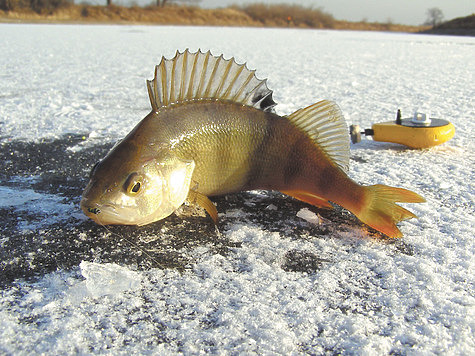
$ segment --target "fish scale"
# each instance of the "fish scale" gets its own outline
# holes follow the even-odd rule
[[[173,153],[184,160],[193,159],[196,164],[192,180],[198,186],[197,191],[203,194],[211,196],[241,190],[249,181],[250,170],[254,160],[261,160],[258,150],[266,136],[267,123],[264,116],[260,120],[256,120],[256,114],[261,115],[261,111],[229,103],[220,104],[213,102],[209,103],[203,102],[202,103],[188,104],[173,110],[190,112],[194,114],[182,119],[186,128],[193,124],[193,135],[182,136],[180,132],[175,133]],[[191,123],[185,123],[188,119]],[[253,135],[248,134],[253,131]]]

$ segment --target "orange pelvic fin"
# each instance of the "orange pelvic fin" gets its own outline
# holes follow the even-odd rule
[[[383,185],[364,186],[365,192],[365,204],[356,215],[361,221],[390,237],[397,238],[403,235],[396,226],[398,222],[417,217],[413,213],[396,204],[396,202],[409,203],[418,203],[425,202],[424,198],[414,192],[404,189],[391,187]]]
[[[315,206],[321,208],[329,208],[329,209],[333,208],[331,204],[327,200],[320,197],[304,191],[281,191],[281,192],[294,198]]]
[[[207,196],[192,190],[190,190],[187,199],[190,203],[198,205],[205,209],[212,219],[215,225],[217,225],[218,221],[218,213],[216,207]]]

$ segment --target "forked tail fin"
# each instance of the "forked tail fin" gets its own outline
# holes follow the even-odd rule
[[[397,238],[402,236],[402,234],[396,225],[397,222],[417,217],[413,213],[396,204],[396,202],[407,203],[418,203],[426,201],[423,197],[411,191],[404,189],[391,187],[383,185],[374,185],[370,186],[365,186],[365,204],[357,215],[360,220],[368,225],[390,237]]]

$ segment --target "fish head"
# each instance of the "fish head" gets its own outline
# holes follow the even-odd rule
[[[80,205],[83,212],[97,223],[103,225],[113,224],[126,225],[145,225],[167,217],[183,204],[189,192],[193,170],[195,165],[193,161],[188,161],[177,158],[164,149],[157,153],[142,153],[143,149],[127,142],[123,142],[118,145],[102,160],[97,163],[92,169],[89,182],[83,193]]]

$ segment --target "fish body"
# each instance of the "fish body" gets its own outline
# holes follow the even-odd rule
[[[217,210],[207,197],[247,190],[277,190],[318,207],[331,208],[333,202],[351,211],[364,222],[389,236],[402,236],[395,223],[415,216],[394,202],[420,202],[424,199],[409,190],[384,186],[361,186],[348,177],[349,145],[346,123],[337,105],[329,101],[322,101],[283,118],[273,112],[272,92],[246,67],[229,60],[199,52],[192,54],[187,51],[170,60],[165,60],[157,67],[154,80],[147,83],[153,110],[92,170],[90,182],[83,195],[81,206],[85,214],[101,224],[129,224],[144,225],[161,219],[171,214],[186,200],[204,207],[213,219],[217,220]]]
[[[203,101],[178,105],[155,112],[146,117],[136,129],[123,141],[122,145],[136,147],[149,145],[150,155],[156,155],[165,147],[170,154],[184,161],[194,161],[195,165],[191,181],[194,190],[206,196],[213,196],[246,190],[262,189],[271,190],[296,190],[308,188],[322,192],[331,190],[328,180],[336,180],[338,176],[349,179],[341,170],[335,169],[331,161],[326,159],[325,155],[308,137],[305,133],[295,127],[288,119],[269,112],[229,102]],[[165,146],[150,144],[150,137],[159,142],[167,142]],[[124,161],[136,160],[140,157],[132,157]],[[118,156],[124,157],[122,152]],[[123,151],[132,151],[128,148]]]

